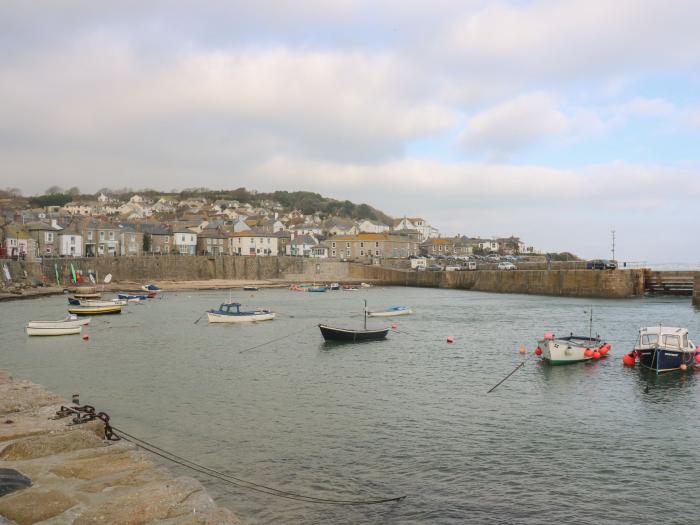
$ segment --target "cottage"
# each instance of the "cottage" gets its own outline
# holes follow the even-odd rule
[[[192,229],[181,227],[176,227],[172,229],[172,253],[183,255],[196,255],[197,243],[197,234]]]
[[[294,235],[291,239],[290,243],[287,247],[286,255],[291,256],[310,257],[312,251],[319,243],[312,235]]]
[[[41,257],[48,256],[56,256],[58,251],[57,246],[58,241],[57,234],[62,228],[53,220],[51,224],[42,221],[30,223],[26,225],[29,237],[35,241],[37,254],[34,254]]]
[[[142,223],[137,225],[137,230],[143,234],[143,249],[144,253],[157,255],[164,254],[169,254],[171,251],[171,245],[172,235],[168,227],[161,224],[153,223]]]
[[[58,233],[58,254],[62,257],[81,257],[84,255],[82,234],[74,224],[71,224]]]
[[[357,222],[357,227],[361,233],[383,233],[389,230],[389,226],[378,221],[374,220],[364,219]]]
[[[201,233],[197,235],[197,254],[202,255],[214,255],[212,256],[226,255],[230,254],[230,234],[221,228],[207,228]]]
[[[455,256],[455,239],[445,238],[438,238],[436,239],[429,239],[421,244],[421,249],[423,253],[429,256]]]
[[[89,219],[80,224],[79,229],[83,238],[85,256],[91,257],[100,256],[116,256],[120,254],[119,231],[119,227],[108,222],[95,219]]]
[[[275,234],[271,234],[251,230],[251,231],[233,232],[230,237],[231,247],[231,253],[235,255],[256,256],[274,256],[278,255],[278,238]]]
[[[330,253],[329,257],[344,260],[365,260],[373,258],[407,258],[418,253],[418,243],[412,242],[409,238],[396,235],[369,233],[363,233],[352,236],[343,236],[331,237],[326,243],[329,247]]]
[[[11,258],[25,258],[29,253],[29,234],[26,227],[16,222],[11,222],[2,228],[2,241],[0,244],[0,256]]]
[[[143,240],[144,236],[142,232],[138,231],[134,225],[128,224],[123,224],[119,226],[120,230],[119,236],[120,250],[120,255],[125,256],[138,256],[143,255]]]

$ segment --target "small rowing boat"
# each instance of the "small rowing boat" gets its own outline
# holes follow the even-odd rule
[[[275,318],[275,313],[269,310],[263,309],[258,309],[251,311],[241,311],[240,307],[240,303],[234,302],[230,303],[225,303],[221,304],[218,310],[211,310],[207,311],[208,321],[211,323],[231,323],[254,322],[272,320]]]
[[[404,306],[395,306],[379,311],[371,311],[367,313],[368,317],[391,317],[395,316],[408,315],[412,314],[412,310],[408,307]]]
[[[147,284],[143,286],[142,285],[141,290],[149,292],[156,292],[161,291],[161,288],[153,284]]]
[[[251,285],[246,285],[248,286],[243,286],[243,290],[246,291],[258,291],[259,289],[259,287]]]
[[[121,292],[117,294],[117,298],[124,300],[128,300],[127,301],[135,299],[140,300],[144,300],[144,301],[148,299],[148,294],[142,294],[130,292]]]
[[[74,315],[71,315],[61,320],[51,321],[29,321],[27,324],[27,328],[58,328],[75,327],[87,325],[91,322],[89,318],[81,319]]]
[[[99,300],[69,298],[68,301],[70,305],[77,306],[109,306],[116,305],[127,306],[127,300],[123,299]]]
[[[340,327],[334,327],[323,324],[318,325],[323,337],[325,341],[348,342],[359,342],[385,339],[390,327],[367,328],[367,303],[365,300],[364,315],[364,327],[359,329]]]
[[[32,336],[50,336],[69,335],[80,334],[82,330],[82,325],[74,326],[70,326],[52,327],[48,326],[40,327],[30,327],[29,324],[26,328],[27,335]]]
[[[68,309],[69,313],[81,316],[88,315],[94,315],[117,314],[121,313],[122,309],[122,305],[113,305],[109,306],[82,306],[72,307]]]

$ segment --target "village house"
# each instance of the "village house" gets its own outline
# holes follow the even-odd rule
[[[389,226],[378,221],[368,219],[364,219],[357,222],[357,229],[362,233],[383,233],[389,230],[390,228]]]
[[[227,232],[220,228],[207,228],[197,235],[197,254],[210,256],[229,255],[230,253],[230,234]]]
[[[318,244],[311,249],[311,253],[309,257],[319,259],[324,259],[329,257],[329,247],[323,244]]]
[[[258,230],[263,231],[267,233],[274,233],[285,230],[284,224],[280,220],[275,218],[276,219],[267,219],[259,223]]]
[[[126,224],[119,225],[120,230],[119,235],[120,255],[125,256],[138,256],[143,255],[143,233],[137,230],[134,225]]]
[[[439,237],[439,231],[435,228],[429,225],[424,219],[416,217],[410,218],[405,217],[394,221],[393,228],[395,230],[417,230],[420,234],[420,240],[424,241],[431,238],[435,238]]]
[[[64,257],[82,257],[84,254],[83,239],[82,234],[78,229],[75,224],[72,223],[57,234],[58,241],[57,243],[59,256]]]
[[[312,224],[305,223],[291,227],[289,230],[292,234],[299,235],[303,235],[322,236],[322,229],[320,225]]]
[[[33,222],[26,225],[29,237],[35,241],[36,245],[36,256],[42,257],[47,256],[56,256],[58,251],[57,246],[58,241],[57,234],[62,228],[53,220],[51,224],[44,222]]]
[[[278,255],[282,256],[287,254],[287,248],[291,241],[291,233],[287,231],[280,231],[273,234],[277,239],[278,247]]]
[[[514,236],[511,236],[507,238],[499,238],[495,241],[499,243],[499,252],[504,255],[516,255],[525,252],[525,244],[519,238]]]
[[[82,234],[84,246],[84,253],[86,257],[107,256],[116,256],[120,254],[119,237],[119,228],[111,223],[97,219],[89,219],[84,221],[77,227]]]
[[[246,223],[246,216],[240,215],[238,219],[234,221],[233,226],[233,231],[236,232],[251,231],[251,227]]]
[[[449,238],[435,238],[433,239],[428,239],[421,244],[421,249],[424,254],[430,256],[455,256],[455,239]]]
[[[374,258],[407,258],[412,255],[418,255],[418,243],[412,243],[410,239],[396,235],[371,233],[362,233],[354,236],[342,236],[332,237],[325,243],[329,248],[329,257],[344,260],[370,260]]]
[[[146,248],[143,253],[157,255],[168,255],[171,251],[171,244],[172,235],[169,229],[165,225],[154,223],[141,223],[137,225],[137,230],[143,234],[144,239],[143,243]]]
[[[342,236],[355,235],[360,232],[355,224],[350,224],[336,223],[328,229],[328,233],[332,236]]]
[[[77,202],[71,202],[63,206],[62,211],[71,215],[76,215],[89,216],[93,214],[94,210],[93,206],[85,203]]]
[[[278,243],[278,237],[274,234],[252,231],[236,232],[232,233],[230,239],[232,252],[234,255],[255,256],[275,256],[279,254]]]
[[[197,245],[197,233],[191,229],[184,227],[176,227],[172,229],[172,248],[171,253],[182,255],[196,255]]]
[[[15,222],[11,222],[2,227],[2,241],[0,244],[0,256],[11,258],[25,258],[29,253],[29,234],[27,228],[20,224]]]
[[[305,235],[293,235],[290,242],[286,250],[286,255],[291,256],[310,257],[314,247],[318,246],[318,241],[312,235]]]

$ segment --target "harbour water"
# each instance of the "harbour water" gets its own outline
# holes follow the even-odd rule
[[[70,398],[73,394],[111,415],[114,425],[176,453],[235,476],[280,489],[324,498],[359,499],[407,495],[402,503],[355,507],[308,504],[245,491],[197,476],[219,503],[232,509],[245,523],[510,523],[523,524],[690,523],[697,514],[700,450],[700,372],[649,377],[643,370],[622,368],[621,356],[632,349],[638,326],[657,324],[687,326],[697,342],[700,338],[700,315],[687,298],[642,298],[626,300],[598,300],[491,294],[453,290],[392,288],[318,294],[271,290],[232,293],[245,306],[269,307],[280,313],[276,320],[252,326],[212,326],[205,319],[193,324],[203,311],[229,299],[226,292],[173,292],[141,305],[129,306],[123,315],[92,319],[87,342],[76,336],[28,339],[22,328],[28,319],[59,319],[67,313],[65,296],[0,304],[0,367]],[[614,346],[610,357],[598,362],[553,368],[541,365],[531,353],[544,331],[588,333],[587,312],[594,308],[594,330]],[[396,305],[411,306],[416,314],[387,321],[399,325],[386,341],[342,346],[323,343],[317,322],[360,324],[363,298],[375,309]],[[491,394],[485,393],[525,358],[517,352],[523,343],[528,349],[525,366]],[[253,346],[293,333],[290,337],[248,351]]]

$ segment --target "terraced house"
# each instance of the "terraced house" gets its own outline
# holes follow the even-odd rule
[[[374,258],[407,258],[413,255],[418,255],[419,249],[419,243],[409,237],[382,233],[362,233],[357,235],[332,237],[326,241],[329,251],[328,257],[343,260],[370,260]]]
[[[233,255],[256,256],[275,256],[279,254],[278,245],[278,238],[276,234],[271,234],[253,231],[233,232],[230,237],[231,247],[231,252]]]
[[[116,256],[120,254],[120,231],[119,227],[108,222],[95,219],[90,219],[80,223],[79,229],[82,234],[85,256],[89,257]]]

